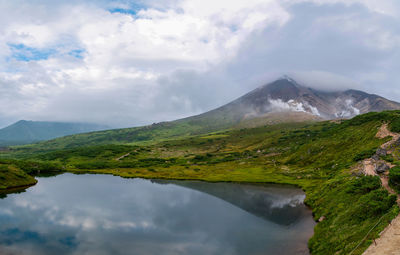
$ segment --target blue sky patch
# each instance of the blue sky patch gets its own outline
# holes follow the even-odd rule
[[[141,10],[146,9],[146,6],[145,6],[141,4],[134,3],[130,3],[128,8],[112,8],[107,10],[111,13],[118,13],[130,15],[134,16]]]
[[[126,9],[118,8],[115,8],[107,10],[112,13],[119,13],[131,15],[135,16],[140,9],[137,10],[133,9]]]
[[[46,48],[42,49],[29,47],[23,44],[8,44],[12,52],[12,56],[11,57],[19,61],[26,61],[24,62],[32,61],[45,60],[56,53],[56,50],[51,48]]]
[[[8,60],[13,59],[26,62],[33,61],[46,60],[51,57],[57,55],[59,56],[64,55],[68,55],[78,59],[83,59],[86,52],[86,50],[81,48],[74,49],[64,53],[60,53],[56,48],[37,48],[29,47],[23,44],[8,44],[8,45],[12,52],[11,56],[7,58]]]
[[[83,55],[86,51],[83,49],[73,49],[75,50],[70,50],[72,51],[68,52],[68,56],[69,55],[76,58],[81,59],[83,59]]]

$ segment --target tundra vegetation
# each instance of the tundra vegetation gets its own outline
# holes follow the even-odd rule
[[[394,132],[400,132],[400,111],[389,111],[378,113],[370,113],[358,116],[350,120],[294,123],[285,123],[247,128],[243,125],[238,128],[199,132],[198,127],[186,127],[190,132],[177,136],[171,134],[181,134],[184,127],[165,124],[167,128],[154,127],[106,131],[66,137],[28,146],[13,147],[11,151],[3,151],[1,161],[2,187],[18,186],[17,178],[31,180],[30,174],[58,171],[66,171],[76,173],[96,173],[111,174],[129,178],[188,179],[215,182],[281,183],[298,185],[307,193],[306,203],[312,208],[315,220],[319,221],[315,229],[315,233],[309,242],[311,254],[361,254],[399,212],[395,195],[390,195],[382,186],[378,176],[365,176],[357,166],[361,160],[371,157],[381,145],[392,138],[380,139],[375,136],[383,123],[390,123],[389,128]],[[400,178],[400,167],[394,167],[390,172],[390,184],[399,190]],[[400,165],[400,153],[395,143],[392,155],[384,156],[395,165]],[[147,130],[156,130],[153,134]]]

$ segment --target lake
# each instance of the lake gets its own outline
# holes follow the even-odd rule
[[[210,183],[194,181],[179,181],[128,179],[107,175],[76,175],[67,173],[58,176],[37,178],[38,184],[21,193],[9,194],[6,198],[0,199],[0,254],[97,254],[155,254],[216,254],[220,255],[249,254],[308,254],[307,241],[312,235],[315,224],[310,211],[303,203],[305,196],[301,190],[290,186],[272,185],[256,185],[225,183]]]

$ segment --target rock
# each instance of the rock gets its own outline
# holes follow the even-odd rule
[[[376,168],[375,166],[375,171],[378,175],[379,174],[383,173],[390,169],[390,166],[385,163],[377,163]]]
[[[380,156],[376,154],[374,154],[371,158],[376,161],[380,159]]]
[[[376,155],[383,157],[381,156],[387,156],[387,151],[385,149],[379,148],[378,148],[376,152]]]

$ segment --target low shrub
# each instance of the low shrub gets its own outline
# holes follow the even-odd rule
[[[381,189],[377,190],[374,190],[360,197],[358,204],[354,208],[351,213],[352,215],[360,220],[365,220],[372,217],[378,217],[386,212],[395,204],[397,197],[396,195],[388,195],[388,191]]]
[[[395,168],[390,169],[389,174],[389,181],[390,185],[396,189],[398,191],[400,191],[400,168],[399,166],[393,167]]]
[[[391,121],[390,126],[391,131],[394,132],[400,133],[400,116],[399,118],[395,118]]]
[[[353,158],[355,160],[353,161],[358,161],[366,159],[371,157],[376,153],[376,149],[369,149],[371,150],[366,150],[359,153]]]
[[[29,174],[43,173],[50,172],[57,172],[62,171],[63,167],[59,164],[54,162],[31,161],[23,161],[17,160],[12,163],[15,165],[19,168],[25,172]]]
[[[357,194],[365,194],[377,189],[381,188],[381,182],[378,176],[365,176],[361,178],[357,178],[348,183],[346,188],[345,189],[346,193]]]

